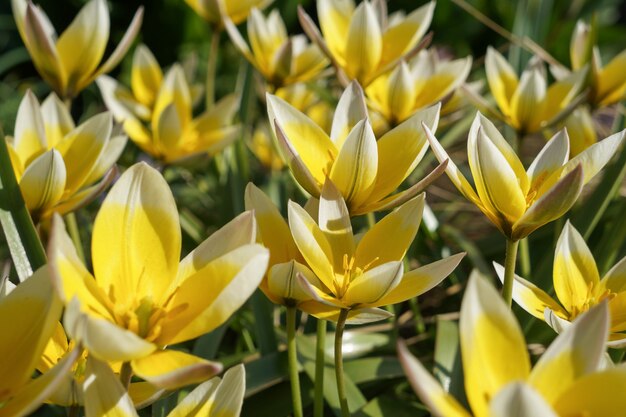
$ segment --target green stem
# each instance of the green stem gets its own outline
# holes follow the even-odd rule
[[[215,29],[212,34],[207,65],[207,70],[205,90],[206,97],[205,100],[206,111],[213,108],[215,103],[215,82],[220,39],[221,35],[221,29]]]
[[[76,250],[77,254],[85,265],[85,256],[84,251],[76,218],[75,214],[76,213],[72,212],[65,215],[65,219],[68,229],[71,238]]]
[[[531,273],[531,264],[530,253],[529,248],[528,237],[527,237],[520,240],[519,252],[520,264],[520,268],[521,276],[529,280]]]
[[[507,239],[506,247],[505,268],[504,285],[503,283],[502,295],[506,303],[510,307],[512,303],[512,293],[515,271],[516,260],[519,242],[520,241],[515,240]]]
[[[347,400],[345,388],[343,367],[342,340],[346,321],[348,316],[349,310],[345,309],[342,309],[339,315],[336,327],[334,348],[335,356],[335,369],[337,389],[341,410],[342,417],[350,417],[350,413]]]
[[[23,198],[15,176],[3,132],[0,129],[0,220],[13,261],[20,280],[24,280],[47,262],[45,251]]]
[[[296,341],[296,310],[295,306],[287,306],[286,319],[288,356],[290,380],[291,384],[291,390],[294,414],[294,417],[302,417],[303,413],[299,379],[298,364]]]
[[[326,321],[321,319],[317,319],[316,349],[315,366],[314,397],[314,417],[323,417],[324,411],[324,379],[325,355]]]
[[[133,372],[131,367],[130,362],[124,362],[121,368],[120,375],[120,380],[122,384],[123,387],[128,391],[131,381]]]
[[[72,404],[68,409],[68,417],[79,417],[80,413],[80,406],[76,404]]]

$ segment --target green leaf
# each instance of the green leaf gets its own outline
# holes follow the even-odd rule
[[[467,405],[464,388],[464,379],[460,351],[458,322],[437,318],[437,333],[435,343],[434,362],[434,368],[433,373],[436,378],[444,389],[456,398],[462,404]]]

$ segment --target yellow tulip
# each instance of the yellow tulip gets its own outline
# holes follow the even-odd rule
[[[81,10],[66,30],[58,37],[51,23],[43,10],[28,0],[11,0],[14,18],[23,41],[30,54],[36,68],[44,80],[64,99],[72,99],[99,76],[108,73],[119,64],[139,31],[143,14],[143,6],[138,9],[130,25],[121,41],[106,61],[100,66],[108,41],[110,26],[108,7],[105,0],[90,0]]]
[[[112,116],[107,112],[94,116],[76,127],[68,110],[54,93],[45,100],[41,106],[32,92],[27,91],[19,106],[15,127],[14,136],[7,138],[12,164],[27,207],[36,221],[48,219],[54,212],[67,213],[80,207],[95,198],[112,180],[116,173],[114,165],[126,144],[127,138],[122,135],[113,136]]]
[[[413,59],[407,63],[403,61],[392,71],[379,77],[370,84],[365,90],[370,108],[382,114],[389,125],[393,126],[405,120],[418,110],[431,106],[445,99],[453,94],[459,86],[465,82],[471,68],[472,57],[450,61],[440,61],[435,50],[427,51],[423,50]]]
[[[576,416],[597,417],[617,417],[623,415],[626,399],[619,392],[626,382],[626,367],[622,366],[602,370],[601,366],[608,332],[609,313],[606,303],[602,303],[577,319],[571,326],[555,339],[532,369],[522,331],[514,316],[493,287],[481,276],[473,276],[470,280],[463,299],[460,316],[460,342],[466,393],[471,412],[467,410],[433,378],[418,360],[411,356],[406,347],[400,344],[400,359],[411,385],[434,415],[449,417],[509,417],[513,415],[524,417],[567,417]]]
[[[626,345],[626,322],[626,256],[622,259],[601,279],[593,256],[581,235],[568,221],[560,235],[557,245],[553,270],[554,287],[558,302],[542,290],[523,278],[516,276],[513,286],[513,299],[523,308],[534,316],[545,321],[559,332],[580,315],[606,299],[611,313],[609,346],[618,347]],[[502,280],[503,269],[499,265],[495,264],[498,275]]]
[[[263,9],[273,2],[273,0],[184,0],[196,13],[219,29],[223,26],[223,15],[228,16],[236,25],[247,19],[250,13],[253,8]]]
[[[348,311],[348,322],[361,323],[387,318],[391,314],[377,307],[399,303],[422,294],[437,285],[454,270],[465,254],[458,254],[404,273],[403,258],[418,230],[424,205],[424,194],[406,202],[377,223],[358,240],[354,236],[346,203],[338,190],[331,181],[327,179],[320,196],[317,219],[313,218],[307,211],[295,203],[290,201],[288,208],[289,225],[294,242],[308,266],[300,265],[305,272],[297,273],[301,285],[313,299],[302,302],[297,307],[321,319],[337,321],[340,311]]]
[[[247,143],[249,149],[257,158],[263,167],[273,172],[282,170],[284,166],[284,163],[277,150],[274,145],[269,126],[266,124],[262,124],[257,126],[251,138]]]
[[[243,365],[239,365],[225,372],[223,379],[216,377],[199,385],[184,398],[167,416],[176,417],[239,417],[245,390],[245,373]],[[129,394],[125,390],[118,378],[107,364],[90,356],[87,360],[85,370],[85,377],[82,383],[82,389],[85,400],[85,417],[139,417]]]
[[[212,108],[195,117],[193,115],[193,106],[200,92],[189,83],[180,64],[174,64],[164,76],[155,58],[147,47],[141,46],[135,50],[131,75],[131,91],[110,77],[102,76],[97,81],[105,103],[118,122],[123,123],[124,129],[131,139],[145,152],[167,164],[202,153],[216,153],[234,141],[240,135],[240,125],[233,125],[233,119],[238,108],[238,100],[234,94],[224,97]]]
[[[32,375],[48,341],[53,334],[57,322],[61,315],[62,305],[52,286],[48,267],[44,266],[6,295],[0,298],[0,353],[3,359],[0,363],[0,417],[8,417],[25,416],[35,411],[57,388],[63,381],[80,352],[76,349],[66,355],[53,367],[37,378],[31,379]]]
[[[328,100],[323,100],[316,91],[316,88],[326,89],[328,86],[323,83],[319,83],[315,88],[310,88],[310,83],[297,83],[277,89],[274,94],[285,101],[298,110],[306,115],[326,132],[330,133],[332,127],[333,109]]]
[[[424,123],[432,129],[436,129],[439,113],[439,106],[433,106],[417,113],[394,129],[377,139],[370,125],[362,89],[354,81],[343,93],[335,110],[330,137],[322,128],[301,112],[278,97],[267,94],[269,120],[272,125],[284,158],[297,182],[314,197],[318,197],[327,177],[336,185],[343,195],[351,215],[356,215],[374,211],[391,209],[414,197],[443,170],[442,165],[423,180],[404,191],[391,195],[412,172],[425,154],[428,144],[420,124]]]
[[[590,92],[588,98],[589,102],[594,106],[599,107],[605,107],[616,103],[624,99],[626,95],[626,49],[617,55],[604,67],[601,61],[598,47],[593,44],[594,40],[593,32],[595,28],[582,21],[578,21],[573,32],[570,47],[570,53],[572,68],[576,72],[586,65],[590,64],[591,68],[589,80]]]
[[[433,0],[406,16],[400,13],[387,16],[386,4],[382,1],[373,1],[365,0],[356,7],[353,0],[318,0],[317,11],[321,29],[321,34],[308,15],[300,8],[300,20],[305,31],[312,40],[316,42],[339,71],[339,79],[356,80],[363,86],[369,85],[374,79],[395,67],[399,60],[415,51],[421,39],[426,32],[431,22],[435,5]]]
[[[576,97],[582,89],[585,79],[585,71],[578,71],[554,83],[548,87],[545,75],[536,66],[532,66],[524,71],[519,79],[511,66],[502,55],[493,48],[488,47],[485,63],[488,84],[501,113],[499,117],[516,130],[520,136],[537,132],[550,125],[563,115],[570,111]]]
[[[584,106],[580,106],[571,113],[564,122],[564,124],[570,136],[570,153],[572,157],[577,155],[598,141],[598,137],[595,128],[593,119],[588,108]]]
[[[232,41],[243,55],[261,74],[274,88],[296,83],[308,81],[320,75],[328,64],[328,60],[315,44],[309,44],[304,35],[288,36],[285,24],[280,15],[278,10],[274,10],[266,17],[257,9],[253,7],[247,22],[247,31],[250,42],[250,48],[230,19],[224,21],[225,27]]]
[[[615,153],[623,141],[624,131],[615,134],[591,146],[573,158],[569,160],[569,139],[566,130],[561,130],[549,140],[526,171],[519,158],[494,125],[478,112],[468,135],[468,159],[475,186],[470,184],[452,161],[448,161],[446,172],[453,183],[462,194],[479,208],[509,240],[516,241],[525,237],[538,228],[560,217],[571,208],[580,194],[583,186],[597,174]],[[449,160],[449,156],[431,132],[429,128],[425,127],[428,139],[435,155],[439,161]]]
[[[129,363],[134,374],[157,387],[169,389],[205,379],[220,369],[219,365],[179,351],[165,349],[166,346],[192,339],[216,328],[244,303],[260,283],[266,268],[269,256],[266,249],[254,243],[256,227],[253,214],[249,212],[242,214],[212,235],[180,262],[181,236],[178,215],[172,194],[162,176],[143,162],[127,170],[110,191],[95,220],[92,243],[93,275],[80,262],[60,217],[54,217],[49,252],[56,285],[66,306],[64,327],[70,337],[83,344],[91,356],[104,361]]]

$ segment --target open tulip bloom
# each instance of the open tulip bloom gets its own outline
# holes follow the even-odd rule
[[[412,387],[436,417],[509,417],[513,415],[521,417],[618,417],[623,415],[626,401],[621,391],[626,384],[626,367],[622,365],[613,368],[601,369],[609,323],[608,304],[602,303],[581,316],[567,329],[555,339],[532,369],[523,334],[514,316],[490,284],[479,275],[470,278],[463,300],[460,315],[460,342],[466,395],[471,411],[467,410],[430,375],[417,359],[412,356],[406,347],[400,344],[400,359]]]
[[[326,54],[339,72],[338,77],[342,81],[357,80],[362,86],[367,86],[377,77],[394,68],[400,59],[414,53],[421,48],[420,41],[430,25],[435,7],[434,0],[405,16],[399,13],[387,16],[386,2],[382,0],[363,1],[356,7],[353,0],[338,1],[332,0],[318,0],[317,11],[321,29],[321,33],[303,9],[299,10],[301,23],[308,36],[319,45],[320,49]]]
[[[223,15],[226,15],[234,24],[238,24],[246,20],[253,8],[263,9],[273,2],[273,0],[184,0],[192,8],[202,17],[210,23],[219,28],[223,25]]]
[[[354,81],[343,93],[335,111],[330,136],[308,117],[278,97],[267,94],[269,120],[273,127],[281,152],[297,182],[314,197],[318,197],[327,176],[340,191],[352,216],[379,210],[386,210],[396,207],[414,197],[442,173],[445,163],[441,165],[421,181],[404,191],[391,195],[411,173],[422,159],[428,147],[426,137],[419,124],[425,124],[432,130],[436,129],[439,117],[439,105],[433,106],[417,113],[394,129],[388,132],[377,140],[370,124],[362,88]]]
[[[0,417],[21,417],[33,412],[56,391],[59,386],[63,382],[80,353],[80,349],[76,348],[63,357],[52,367],[35,379],[31,379],[36,367],[61,315],[62,304],[53,289],[48,266],[44,266],[6,295],[0,296],[0,337],[0,352],[2,356],[0,363]]]
[[[572,74],[554,83],[548,87],[545,74],[535,64],[525,70],[519,78],[511,66],[502,55],[490,46],[487,51],[485,63],[487,79],[491,92],[500,110],[501,114],[493,109],[493,113],[515,129],[520,137],[537,132],[552,124],[564,115],[572,111],[576,104],[575,98],[580,93],[584,83],[586,71],[582,70]]]
[[[35,221],[48,219],[54,211],[63,214],[73,211],[94,199],[112,180],[116,173],[114,165],[124,148],[127,138],[122,135],[113,135],[113,125],[111,113],[106,112],[93,116],[78,126],[75,125],[67,108],[53,92],[40,106],[33,93],[29,90],[21,101],[18,111],[13,137],[7,137],[8,147],[14,171],[27,207]]]
[[[389,316],[388,312],[377,307],[403,302],[425,292],[437,285],[454,270],[465,254],[457,254],[405,273],[402,260],[418,230],[424,205],[424,194],[405,203],[378,222],[357,241],[354,236],[346,203],[338,190],[330,180],[325,182],[319,202],[318,218],[314,220],[307,211],[295,203],[290,201],[288,209],[289,225],[296,245],[308,266],[300,265],[304,271],[298,274],[300,287],[312,297],[311,301],[300,302],[299,308],[319,318],[336,321],[341,311],[348,311],[348,323],[366,322],[383,319]]]
[[[108,41],[110,26],[109,15],[106,0],[90,0],[81,10],[66,30],[58,37],[51,23],[43,10],[28,0],[11,0],[14,18],[23,41],[38,71],[44,80],[64,99],[74,98],[100,75],[108,73],[118,65],[128,50],[139,30],[143,14],[143,8],[139,8],[124,36],[108,59],[100,66]]]
[[[190,85],[180,64],[175,63],[164,76],[158,63],[150,51],[145,46],[141,46],[135,51],[131,75],[131,86],[130,90],[108,76],[102,76],[97,81],[105,103],[117,120],[122,123],[127,134],[140,148],[153,157],[166,163],[170,163],[202,153],[216,153],[234,141],[240,135],[240,126],[232,123],[239,104],[235,93],[224,97],[213,107],[194,117],[193,110],[195,99],[199,94],[195,86]]]
[[[309,44],[304,34],[288,37],[285,25],[277,9],[273,10],[266,18],[258,9],[253,8],[247,21],[247,30],[250,43],[250,48],[233,23],[227,19],[223,22],[233,42],[243,55],[261,74],[274,88],[295,83],[308,81],[318,76],[329,65],[326,57],[315,44]]]
[[[560,303],[532,283],[516,275],[513,287],[513,298],[521,307],[534,316],[545,321],[557,331],[561,331],[580,315],[596,305],[606,300],[611,313],[609,346],[620,347],[626,345],[626,306],[626,257],[623,258],[600,279],[596,263],[590,250],[577,230],[567,221],[557,243],[553,271],[554,289]],[[496,270],[501,280],[503,276],[503,268],[495,263]]]
[[[487,216],[509,240],[516,241],[525,237],[541,226],[560,217],[570,209],[580,194],[583,186],[599,172],[615,153],[623,142],[624,131],[615,134],[591,146],[573,158],[569,160],[569,139],[566,130],[561,130],[548,141],[527,170],[525,170],[519,158],[491,121],[478,112],[469,132],[467,145],[469,166],[474,182],[472,186],[453,162],[426,125],[424,128],[433,151],[439,161],[449,160],[445,171],[458,190]]]
[[[156,387],[170,389],[205,379],[220,370],[219,365],[176,350],[166,350],[166,346],[195,338],[217,327],[242,305],[258,286],[266,270],[269,255],[266,249],[254,243],[256,228],[253,214],[249,212],[240,215],[206,240],[179,263],[181,234],[175,202],[167,184],[159,173],[142,162],[128,169],[109,192],[95,220],[92,242],[93,276],[78,258],[60,217],[54,218],[49,250],[56,288],[67,306],[64,319],[64,327],[69,336],[83,344],[96,359],[109,362],[122,362],[131,367],[133,373]]]

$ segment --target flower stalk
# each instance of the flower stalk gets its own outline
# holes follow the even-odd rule
[[[323,394],[324,386],[325,350],[325,343],[327,323],[326,320],[317,319],[316,347],[315,368],[314,397],[314,417],[323,417],[324,411],[324,398]]]
[[[349,311],[348,309],[342,309],[339,315],[336,327],[334,348],[335,356],[335,371],[336,375],[337,391],[340,404],[342,417],[350,417],[350,413],[346,396],[344,379],[343,366],[342,339],[345,326]]]
[[[295,306],[286,306],[286,313],[287,341],[288,352],[289,374],[290,378],[293,407],[294,417],[302,417],[303,415],[298,368],[297,350],[296,343],[296,310]]]
[[[519,243],[518,240],[507,239],[506,247],[505,262],[505,273],[503,286],[502,293],[503,298],[510,309],[512,302],[512,293],[515,271],[516,261]]]

